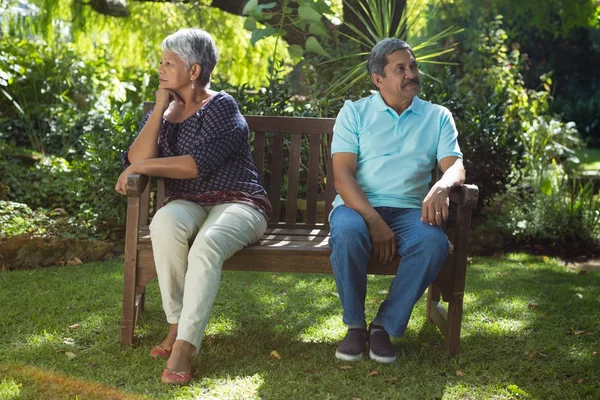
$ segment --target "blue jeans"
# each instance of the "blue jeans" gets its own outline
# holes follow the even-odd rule
[[[421,209],[377,207],[375,209],[395,234],[397,241],[397,251],[402,258],[385,300],[379,307],[377,317],[388,334],[398,337],[403,335],[408,324],[413,307],[437,275],[445,258],[448,254],[449,245],[444,232],[440,227],[421,222]],[[333,210],[330,217],[330,237],[329,244],[332,249],[331,262],[343,310],[343,322],[348,325],[358,325],[365,321],[365,301],[367,286],[367,266],[372,248],[367,225],[364,219],[353,209],[340,205]]]

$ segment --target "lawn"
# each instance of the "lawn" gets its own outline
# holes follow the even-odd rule
[[[148,357],[150,347],[161,340],[165,327],[156,280],[149,284],[145,315],[141,319],[134,347],[119,347],[122,265],[119,261],[0,273],[0,399],[372,399],[600,399],[600,273],[580,274],[566,270],[551,258],[513,255],[498,258],[477,258],[469,265],[460,355],[452,359],[444,352],[441,334],[424,322],[424,299],[419,300],[405,337],[395,340],[400,356],[394,365],[380,365],[367,359],[353,364],[334,359],[335,346],[345,333],[333,277],[318,275],[225,272],[200,355],[194,362],[197,374],[190,386],[177,388],[163,386],[159,378],[165,362]],[[370,277],[368,312],[371,318],[389,286],[390,277]]]

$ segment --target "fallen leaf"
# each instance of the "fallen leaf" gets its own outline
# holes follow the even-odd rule
[[[352,368],[352,366],[348,365],[343,365],[345,366],[340,366],[340,369],[345,370],[353,369]]]
[[[503,276],[507,275],[507,272],[500,272],[500,271],[496,274],[499,276]]]
[[[72,331],[75,331],[79,329],[79,324],[77,323],[72,325],[71,325],[67,328]]]
[[[374,370],[370,372],[366,375],[369,376],[374,376],[378,374],[377,370]]]
[[[473,262],[473,258],[471,257],[467,257],[467,264],[471,264]]]
[[[389,378],[383,379],[383,382],[389,382],[387,383],[396,381],[399,379],[396,377],[391,377],[393,378]]]
[[[591,354],[594,356],[598,353],[595,351]]]
[[[339,297],[339,294],[336,292],[331,292],[331,294],[337,297]]]
[[[567,335],[585,335],[590,336],[588,335],[593,335],[593,333],[589,331],[581,330],[576,330],[570,329],[567,333]]]
[[[536,309],[539,308],[539,303],[533,303],[533,302],[528,304],[528,308],[532,309]]]
[[[465,375],[461,370],[457,370],[456,373],[456,375],[460,377],[464,377]]]
[[[378,294],[388,294],[388,290],[382,290],[378,292],[380,293]]]
[[[547,357],[548,355],[544,353],[540,352],[537,353],[542,357]]]
[[[576,296],[580,299],[584,298],[582,297],[584,296],[580,293],[577,293]]]
[[[305,359],[308,357],[302,353],[299,355],[300,358]]]
[[[530,355],[529,353],[529,359],[532,360],[535,358],[535,353],[531,353]]]
[[[572,379],[572,382],[577,384],[581,384],[584,383],[584,379],[578,378],[580,379],[574,379],[576,378]]]
[[[64,265],[65,263],[65,261],[63,257],[62,257],[58,259],[53,263],[58,266],[60,265]]]
[[[69,345],[74,345],[75,341],[73,338],[65,338],[63,341],[64,344]]]
[[[76,265],[82,264],[82,262],[79,258],[75,257],[71,260],[66,262],[66,265],[71,265],[69,266]]]
[[[274,350],[270,353],[270,357],[271,356],[277,359],[281,359],[281,357],[276,350]]]
[[[64,354],[70,359],[72,359],[76,357],[76,355],[74,353],[70,352],[65,352]]]

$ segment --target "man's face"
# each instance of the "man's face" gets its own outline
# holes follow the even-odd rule
[[[374,82],[382,94],[387,94],[404,99],[411,99],[419,93],[421,88],[420,74],[418,68],[416,60],[408,50],[399,50],[386,56],[387,63],[384,69],[385,78],[374,73],[372,77]]]

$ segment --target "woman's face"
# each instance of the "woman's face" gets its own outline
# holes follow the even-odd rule
[[[188,71],[186,71],[185,63],[178,55],[173,52],[168,51],[164,51],[161,58],[158,70],[159,78],[159,88],[166,89],[176,90],[192,83],[190,79]]]

